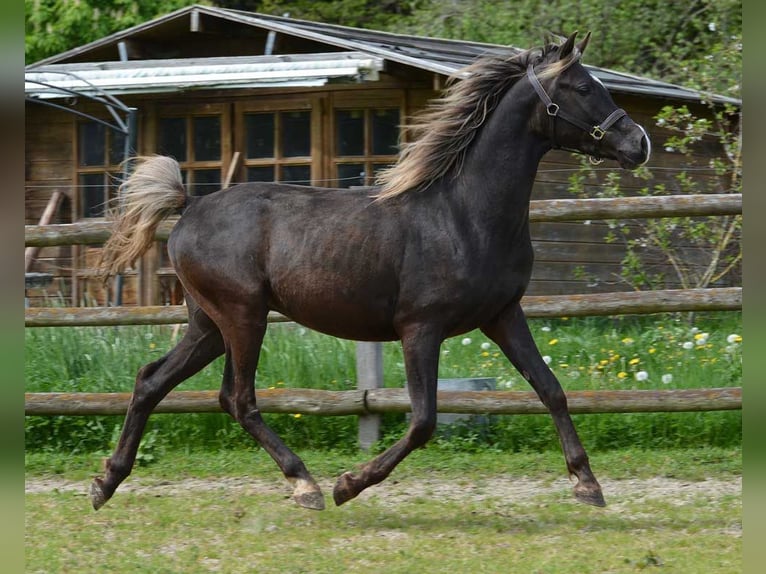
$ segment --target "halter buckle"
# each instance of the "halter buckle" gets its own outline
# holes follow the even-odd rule
[[[600,126],[593,126],[592,130],[591,130],[589,135],[596,140],[602,140],[606,133],[607,132],[600,127]]]
[[[546,110],[547,114],[550,116],[554,117],[558,115],[559,111],[559,106],[555,103],[551,102],[551,103],[547,105]]]

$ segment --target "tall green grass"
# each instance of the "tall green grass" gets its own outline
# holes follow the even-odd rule
[[[686,315],[658,315],[649,317],[545,319],[529,321],[540,350],[566,390],[699,388],[741,385],[742,342],[740,313],[697,314],[692,325]],[[32,328],[26,330],[26,392],[68,391],[73,392],[104,392],[131,391],[136,371],[144,364],[158,358],[174,345],[172,328],[167,326]],[[741,438],[741,412],[576,415],[574,419],[587,449],[728,446],[739,445]],[[286,387],[340,390],[356,388],[354,343],[322,335],[293,324],[270,325],[262,351],[256,387]],[[448,450],[470,451],[496,449],[520,451],[558,449],[558,441],[548,415],[492,416],[487,424],[458,426],[438,436],[434,446]],[[151,460],[153,449],[255,447],[249,436],[224,414],[153,415],[142,448],[143,460]],[[26,446],[29,451],[108,452],[116,440],[123,417],[26,417]],[[445,342],[441,349],[440,378],[495,377],[498,389],[529,390],[529,386],[486,337],[477,331]],[[322,417],[267,414],[268,423],[291,445],[297,448],[351,450],[356,449],[357,417]],[[399,343],[384,344],[384,386],[402,387],[406,377]],[[218,389],[223,365],[220,358],[180,386],[182,390]],[[384,415],[382,448],[402,434],[406,424],[404,415]]]

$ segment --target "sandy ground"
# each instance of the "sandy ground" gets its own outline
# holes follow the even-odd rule
[[[405,479],[400,480],[390,479],[361,493],[359,499],[376,499],[389,504],[405,503],[417,498],[431,498],[456,502],[477,502],[502,499],[515,504],[539,504],[538,496],[548,494],[570,495],[573,484],[566,478],[549,481],[520,477],[494,477],[471,483],[464,481],[449,481],[441,478]],[[742,496],[742,477],[736,477],[726,480],[707,480],[694,482],[654,477],[643,479],[613,480],[607,479],[600,480],[608,506],[630,501],[634,504],[642,499],[665,499],[672,504],[682,505],[695,498],[707,499],[713,502],[727,495]],[[251,496],[267,494],[283,494],[288,497],[291,492],[290,485],[280,480],[266,480],[255,477],[241,478],[194,479],[188,478],[176,481],[160,481],[131,475],[119,488],[116,494],[131,492],[160,496],[178,496],[201,491],[221,491]],[[87,496],[89,481],[73,481],[52,477],[48,478],[28,477],[25,483],[25,493],[40,493],[54,491],[82,493]],[[331,495],[334,481],[319,481],[328,504],[332,504]]]

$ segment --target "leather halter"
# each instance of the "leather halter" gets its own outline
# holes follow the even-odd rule
[[[527,69],[527,75],[529,80],[539,97],[546,107],[546,112],[551,119],[552,131],[552,143],[554,149],[568,149],[558,145],[556,139],[555,120],[558,117],[577,127],[587,132],[592,138],[598,142],[605,136],[608,129],[612,126],[620,119],[628,114],[623,109],[619,108],[610,113],[600,124],[592,126],[581,120],[572,116],[560,109],[559,105],[553,102],[542,86],[534,71],[533,65],[530,64]],[[600,164],[600,158],[594,161]],[[590,160],[594,162],[593,155]],[[579,151],[577,150],[567,150],[570,151]]]

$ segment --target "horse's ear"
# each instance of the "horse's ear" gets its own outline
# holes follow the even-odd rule
[[[578,32],[576,31],[572,34],[568,38],[560,48],[559,51],[559,58],[564,59],[570,56],[573,50],[575,44],[575,40]]]
[[[577,45],[577,49],[579,50],[580,54],[583,54],[588,44],[591,37],[591,32],[589,31],[583,39]]]

